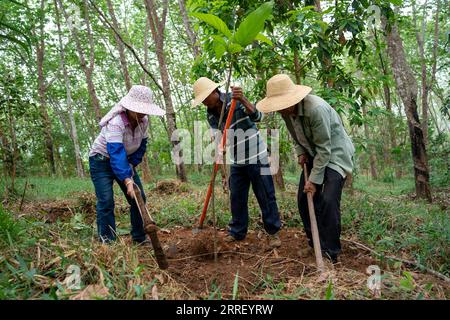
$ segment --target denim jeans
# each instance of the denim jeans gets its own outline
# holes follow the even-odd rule
[[[328,254],[332,257],[336,257],[341,251],[340,235],[341,231],[341,222],[340,203],[342,191],[345,180],[337,171],[327,167],[325,170],[324,180],[322,185],[316,185],[317,190],[313,197],[314,206],[318,228],[321,247],[322,251]],[[307,198],[307,194],[303,192],[305,182],[303,172],[300,179],[298,194],[298,206],[303,224],[307,235],[310,247],[313,247],[311,228]],[[313,161],[308,161],[308,171],[311,172]]]
[[[229,180],[231,203],[232,220],[229,224],[229,232],[235,239],[240,240],[245,239],[248,229],[248,197],[250,184],[251,184],[261,210],[265,230],[270,234],[274,234],[278,232],[281,227],[281,223],[276,200],[273,180],[271,175],[261,175],[261,169],[264,165],[256,164],[251,164],[243,166],[231,166]]]
[[[116,239],[116,229],[114,211],[114,203],[113,182],[116,181],[125,195],[127,200],[130,205],[131,233],[132,239],[136,242],[141,242],[145,240],[145,233],[141,216],[135,201],[127,195],[127,189],[123,181],[119,181],[113,172],[111,167],[109,158],[97,154],[89,158],[90,169],[90,173],[95,189],[97,200],[96,206],[98,234],[102,242],[109,242]],[[146,200],[142,185],[139,176],[135,170],[133,178],[134,182],[138,185],[141,190],[144,201]]]

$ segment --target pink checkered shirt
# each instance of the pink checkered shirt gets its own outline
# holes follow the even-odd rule
[[[142,140],[148,137],[148,117],[144,117],[140,125],[135,128],[134,133],[125,112],[122,112],[114,117],[104,126],[90,149],[89,156],[92,156],[98,154],[109,157],[106,147],[107,143],[123,143],[126,151],[127,155],[133,154],[138,149],[141,144]]]

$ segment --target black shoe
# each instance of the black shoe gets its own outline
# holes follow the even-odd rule
[[[338,258],[336,254],[329,254],[328,252],[324,252],[324,256],[331,261],[332,264],[337,264],[338,262]]]

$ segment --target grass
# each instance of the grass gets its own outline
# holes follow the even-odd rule
[[[448,276],[450,272],[450,262],[448,258],[450,253],[450,222],[448,209],[443,209],[440,203],[429,204],[422,200],[410,200],[407,195],[414,190],[414,181],[410,179],[403,179],[393,184],[389,184],[365,179],[360,179],[355,182],[356,195],[352,196],[344,193],[343,206],[343,228],[345,234],[354,235],[382,253],[389,254],[396,251],[398,256],[403,252],[420,263],[444,273]]]
[[[81,283],[82,291],[90,287],[99,298],[118,299],[149,299],[158,295],[164,298],[178,298],[185,289],[163,274],[155,267],[154,258],[149,252],[143,256],[136,247],[120,241],[111,246],[100,246],[95,241],[95,224],[88,223],[86,213],[76,211],[70,219],[52,224],[44,223],[35,215],[25,215],[0,207],[0,299],[65,299],[71,294],[64,286],[68,268],[72,265],[82,266]],[[438,203],[431,204],[418,200],[413,200],[408,196],[414,191],[414,181],[408,177],[391,183],[370,180],[364,177],[357,177],[354,181],[354,195],[345,190],[342,201],[342,220],[343,238],[350,238],[366,244],[382,254],[404,257],[418,262],[449,276],[450,221],[447,208]],[[205,174],[191,174],[188,185],[184,185],[189,194],[161,194],[151,191],[156,183],[146,185],[149,206],[161,227],[190,226],[198,220],[209,177]],[[25,201],[30,202],[74,198],[74,193],[83,191],[94,192],[90,179],[33,177],[28,180],[31,187],[27,190]],[[288,295],[285,283],[273,281],[270,275],[261,274],[261,280],[258,286],[266,289],[265,298],[282,299],[314,298],[327,299],[336,299],[339,291],[335,284],[328,283],[319,294],[309,287],[297,286]],[[285,225],[299,228],[301,224],[296,202],[298,172],[285,175],[287,191],[277,193],[278,205],[284,216]],[[418,288],[409,272],[398,268],[397,275],[401,279],[388,289],[392,297],[407,299],[433,297],[433,284]],[[219,181],[216,188],[215,208],[219,227],[225,228],[230,218],[227,197],[222,193]],[[225,292],[213,282],[209,298],[219,299],[224,295],[238,297],[240,285],[238,274],[235,274],[235,291]],[[258,204],[252,193],[249,201],[250,229],[260,229]],[[129,214],[119,214],[116,219],[118,231],[124,234],[129,232]],[[359,298],[367,296],[368,292],[349,292],[346,296]],[[21,198],[25,179],[17,179],[17,189]],[[124,199],[121,195],[115,200],[124,204]],[[156,179],[167,178],[167,176],[160,176]]]
[[[87,178],[85,179],[72,177],[68,178],[36,177],[30,177],[26,179],[22,178],[18,178],[16,181],[15,188],[16,197],[21,198],[26,184],[26,180],[28,180],[28,184],[26,192],[27,199],[40,200],[50,200],[65,199],[71,197],[74,192],[83,192],[81,191],[93,192],[94,190],[91,180]],[[5,180],[0,178],[0,189],[4,191],[5,185]]]

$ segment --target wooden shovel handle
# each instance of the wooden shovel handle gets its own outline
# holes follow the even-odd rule
[[[321,249],[320,240],[316,218],[313,199],[313,195],[311,192],[307,192],[307,197],[310,221],[311,225],[311,230],[313,239],[313,243],[316,261],[317,268],[322,272],[324,271],[324,266]],[[303,169],[304,171],[305,185],[308,180],[308,169],[305,163]]]
[[[134,197],[143,221],[144,231],[150,238],[155,254],[156,260],[160,269],[168,269],[168,263],[162,247],[159,240],[157,233],[157,227],[155,223],[151,217],[147,209],[144,201],[142,197],[140,188],[134,183]]]

